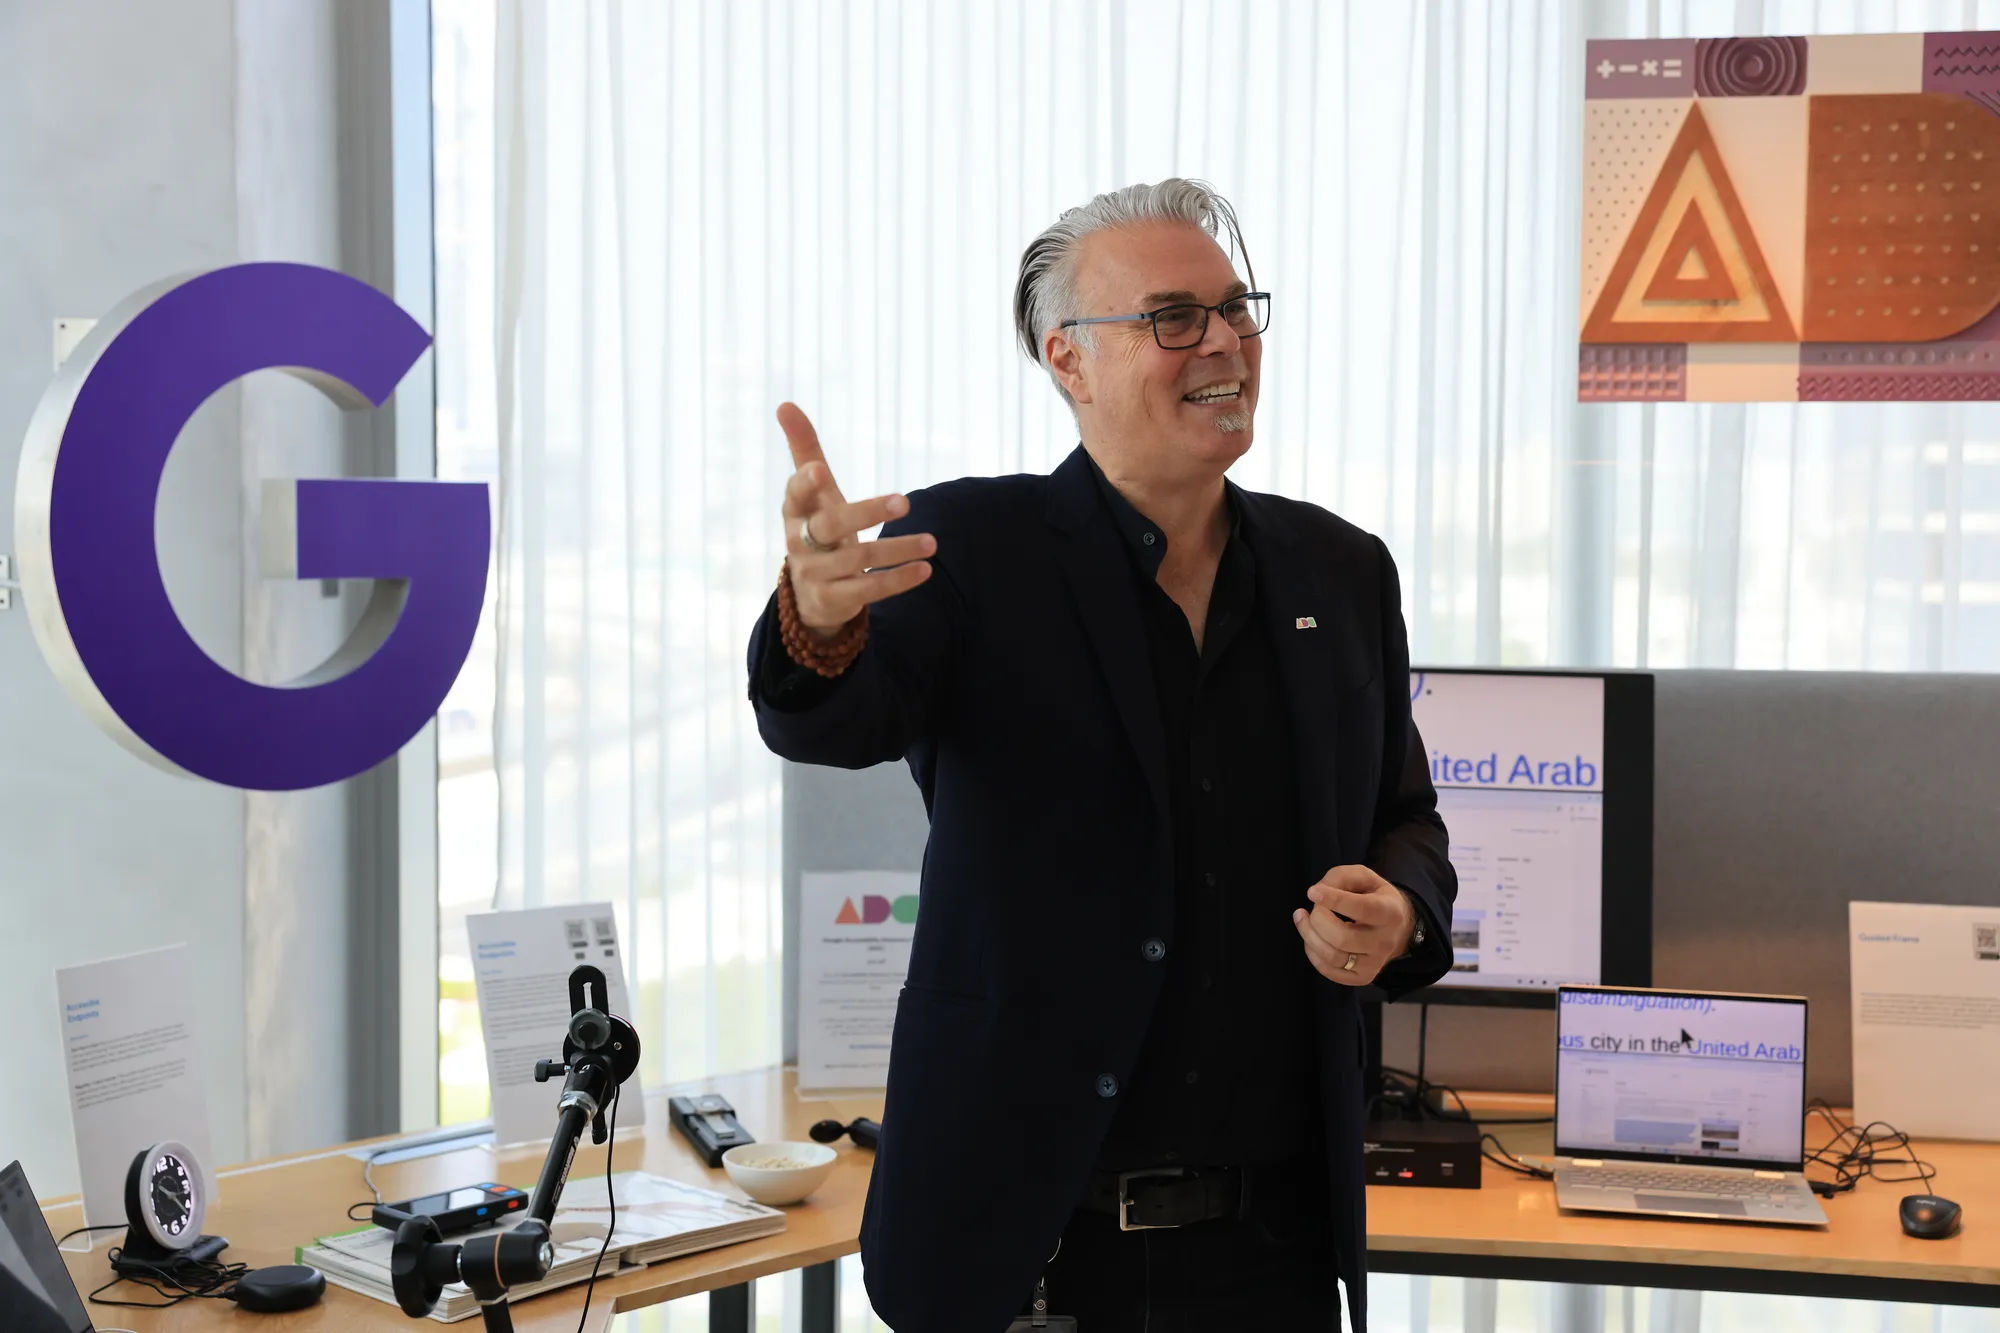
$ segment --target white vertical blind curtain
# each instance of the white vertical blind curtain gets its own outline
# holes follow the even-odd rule
[[[744,696],[743,647],[782,554],[775,509],[789,462],[771,410],[792,397],[811,413],[850,495],[1056,464],[1076,437],[1051,387],[1011,343],[1008,295],[1021,246],[1063,210],[1106,188],[1177,173],[1211,179],[1239,205],[1259,283],[1275,293],[1256,443],[1237,479],[1322,503],[1386,537],[1400,563],[1418,661],[1917,669],[2000,665],[2000,411],[1989,405],[1576,406],[1574,401],[1582,42],[1586,37],[2000,26],[1995,4],[1442,0],[1404,5],[1194,0],[505,0],[497,6],[495,286],[502,499],[498,745],[502,905],[611,898],[626,924],[655,1077],[756,1063],[778,1053],[778,765],[760,746]]]

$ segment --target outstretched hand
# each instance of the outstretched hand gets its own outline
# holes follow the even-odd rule
[[[928,559],[937,549],[931,534],[912,534],[866,542],[857,541],[858,533],[908,513],[909,500],[898,493],[850,503],[846,501],[828,466],[814,428],[802,410],[788,401],[778,408],[777,418],[787,437],[795,469],[786,486],[782,508],[788,564],[800,622],[816,638],[832,639],[869,604],[903,593],[925,581],[932,572]]]

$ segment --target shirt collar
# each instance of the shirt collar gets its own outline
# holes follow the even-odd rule
[[[1094,458],[1085,451],[1084,457],[1115,524],[1139,571],[1148,579],[1155,579],[1167,550],[1167,538],[1161,527],[1141,513],[1110,481]],[[1241,514],[1234,487],[1224,483],[1229,517],[1229,544],[1234,546],[1240,536]]]

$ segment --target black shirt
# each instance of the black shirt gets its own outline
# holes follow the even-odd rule
[[[1142,1052],[1099,1155],[1100,1169],[1117,1170],[1170,1164],[1245,1165],[1288,1160],[1305,1148],[1312,1062],[1311,967],[1291,917],[1313,878],[1302,865],[1296,774],[1287,713],[1269,628],[1258,604],[1255,563],[1231,498],[1230,534],[1216,573],[1199,651],[1184,612],[1156,582],[1167,538],[1111,485],[1092,461],[1092,469],[1128,551],[1166,746],[1176,921],[1163,958],[1163,988]]]

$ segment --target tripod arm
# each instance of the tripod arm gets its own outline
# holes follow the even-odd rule
[[[593,988],[601,1005],[606,983],[598,968],[578,967],[571,975],[572,1021],[562,1061],[538,1061],[534,1074],[539,1083],[559,1072],[568,1075],[558,1105],[558,1122],[526,1215],[510,1229],[487,1231],[459,1243],[446,1243],[434,1219],[378,1205],[374,1221],[397,1230],[391,1260],[392,1287],[399,1306],[413,1319],[429,1316],[447,1283],[463,1283],[480,1302],[487,1333],[511,1333],[512,1324],[506,1301],[509,1288],[542,1280],[553,1265],[554,1252],[549,1229],[584,1129],[591,1126],[596,1144],[607,1140],[603,1109],[614,1090],[637,1070],[640,1048],[637,1034],[627,1021],[589,1004]]]
[[[573,1058],[568,1067],[568,1078],[559,1103],[558,1124],[528,1209],[528,1218],[551,1223],[585,1126],[602,1125],[602,1105],[618,1081],[608,1061],[589,1055]],[[602,1134],[597,1134],[594,1141],[602,1142]]]

